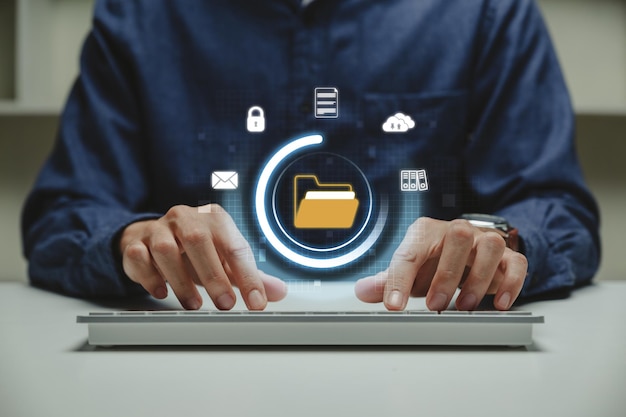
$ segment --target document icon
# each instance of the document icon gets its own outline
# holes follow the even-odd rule
[[[293,204],[294,226],[300,229],[347,229],[352,227],[355,219],[359,203],[351,184],[335,183],[320,183],[316,175],[310,174],[299,174],[294,177],[294,191]],[[302,187],[302,182],[307,182],[309,186],[303,198],[299,202],[298,186]]]
[[[238,173],[234,171],[216,171],[212,173],[211,180],[212,188],[216,190],[234,190],[238,188]]]
[[[315,97],[314,101],[315,115],[316,118],[338,118],[339,112],[339,92],[337,88],[331,87],[320,87],[315,89]]]

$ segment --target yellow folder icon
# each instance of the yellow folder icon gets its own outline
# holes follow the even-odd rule
[[[354,222],[359,203],[351,184],[335,183],[320,183],[316,175],[310,174],[299,174],[294,177],[294,195],[293,199],[294,221],[294,227],[299,228],[336,229],[344,229],[351,228]],[[307,189],[304,198],[298,202],[298,185],[303,179],[314,180],[315,188]]]

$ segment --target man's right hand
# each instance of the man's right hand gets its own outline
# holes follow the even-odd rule
[[[196,285],[203,285],[217,308],[227,310],[235,306],[236,296],[232,286],[238,287],[248,308],[252,310],[263,310],[268,301],[277,301],[285,297],[287,290],[286,285],[279,279],[265,274],[257,268],[251,248],[236,226],[229,214],[220,205],[213,204],[201,207],[174,206],[160,219],[135,222],[126,227],[120,238],[120,250],[122,254],[124,271],[132,281],[140,284],[154,297],[161,299],[167,296],[167,281],[184,309],[199,309],[203,303]]]

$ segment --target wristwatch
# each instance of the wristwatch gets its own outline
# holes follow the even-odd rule
[[[510,225],[508,221],[505,218],[493,215],[473,213],[463,214],[460,218],[466,220],[474,226],[485,231],[493,231],[501,235],[505,240],[507,247],[515,251],[519,251],[519,240],[518,229]]]

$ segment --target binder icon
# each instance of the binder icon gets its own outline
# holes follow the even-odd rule
[[[294,227],[302,229],[347,229],[352,227],[355,219],[359,203],[351,184],[337,183],[320,183],[316,175],[310,174],[299,174],[294,177],[293,215],[294,219]],[[312,179],[314,185],[306,191],[304,198],[298,201],[299,195],[298,188],[304,180],[310,184]]]

